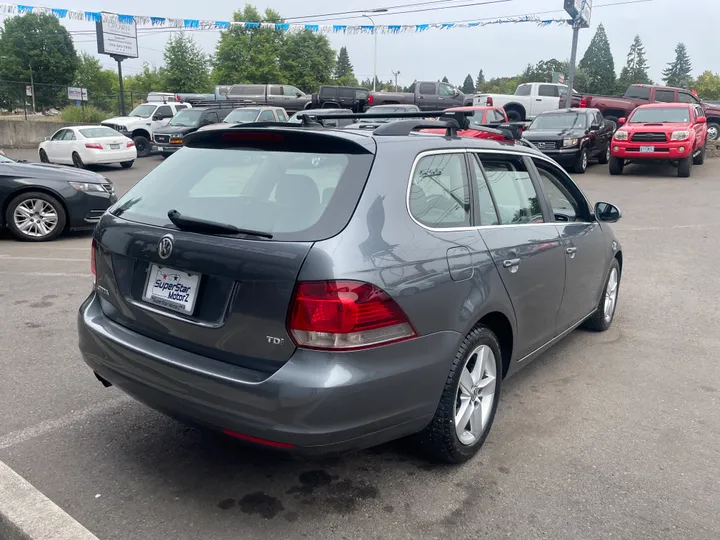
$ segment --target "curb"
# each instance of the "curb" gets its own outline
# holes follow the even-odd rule
[[[4,463],[0,460],[0,539],[5,540],[99,540],[58,506],[46,497]]]

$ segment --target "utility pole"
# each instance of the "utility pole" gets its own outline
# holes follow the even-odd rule
[[[400,71],[395,71],[393,70],[392,72],[395,78],[395,92],[398,92],[398,76],[400,73]]]
[[[592,0],[564,0],[564,6],[565,10],[572,18],[571,22],[573,29],[571,52],[568,82],[567,80],[568,90],[566,101],[566,107],[572,107],[572,100],[576,70],[577,50],[579,34],[579,29],[589,27],[592,8]]]
[[[573,32],[571,53],[569,71],[569,75],[567,83],[568,85],[568,91],[566,101],[566,107],[572,107],[572,100],[576,68],[577,50],[579,34],[579,25],[577,21],[573,21]]]
[[[373,69],[373,92],[377,91],[376,90],[377,72],[377,28],[375,24],[374,19],[368,15],[363,15],[361,16],[370,20],[372,24],[374,38]],[[383,13],[388,11],[387,7],[370,10],[370,13]]]
[[[33,113],[36,113],[36,105],[35,92],[33,74],[31,60],[29,63],[30,74],[30,78],[32,98],[32,107]]]

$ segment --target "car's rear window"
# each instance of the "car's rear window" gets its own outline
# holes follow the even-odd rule
[[[95,127],[91,128],[83,128],[79,130],[82,135],[87,138],[95,138],[118,137],[122,135],[114,130],[110,128],[106,127]]]
[[[343,229],[351,216],[370,170],[373,155],[367,154],[278,151],[250,148],[196,148],[186,147],[156,168],[127,193],[113,208],[112,212],[126,219],[153,225],[173,227],[167,216],[168,211],[175,210],[189,217],[229,224],[240,228],[271,233],[275,239],[315,241],[333,236]]]

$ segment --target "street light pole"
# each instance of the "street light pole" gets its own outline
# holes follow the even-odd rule
[[[395,71],[393,70],[392,72],[395,78],[395,92],[398,92],[398,86],[397,79],[398,81],[398,76],[400,73],[400,71]]]
[[[30,78],[32,99],[32,105],[33,113],[37,112],[36,111],[35,91],[34,84],[33,74],[31,60],[29,63],[30,74]]]
[[[361,16],[367,18],[371,21],[373,32],[374,38],[373,67],[373,92],[377,91],[376,90],[377,72],[377,28],[373,19],[373,18],[366,14]],[[370,13],[384,13],[389,10],[385,8],[379,8],[370,11]]]

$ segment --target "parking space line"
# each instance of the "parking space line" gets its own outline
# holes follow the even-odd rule
[[[78,262],[82,262],[86,263],[90,260],[89,258],[81,259],[66,258],[50,257],[32,257],[12,256],[0,255],[0,261],[5,260],[16,260],[39,261],[59,261]]]
[[[121,396],[110,400],[101,402],[68,414],[58,418],[46,420],[32,426],[1,436],[0,437],[0,450],[4,450],[13,446],[41,436],[59,429],[65,428],[75,423],[83,421],[90,417],[119,407],[132,401],[129,397],[122,395]]]
[[[20,272],[4,271],[0,271],[0,275],[28,276],[39,277],[82,277],[84,278],[93,276],[91,273],[76,273],[42,272]]]
[[[716,226],[720,225],[720,222],[716,223],[695,224],[677,225],[660,226],[642,227],[614,227],[615,231],[620,232],[643,231],[654,231],[670,229],[702,228]]]

